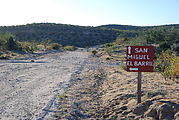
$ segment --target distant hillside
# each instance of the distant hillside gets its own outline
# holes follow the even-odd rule
[[[139,31],[140,30],[145,30],[158,27],[165,27],[172,28],[173,27],[175,29],[179,29],[179,24],[164,25],[156,26],[139,26],[125,25],[111,24],[107,25],[102,25],[97,27],[102,28],[107,28],[111,29],[124,30],[133,30],[131,31],[135,30]]]
[[[103,28],[107,28],[112,29],[125,30],[139,30],[143,27],[136,26],[126,25],[124,25],[111,24],[107,25],[102,25],[98,27]]]
[[[91,27],[87,27],[70,25],[61,24],[47,23],[34,23],[36,24],[31,24],[15,26],[1,27],[0,28],[0,32],[9,32],[15,35],[17,40],[24,41],[30,41],[34,40],[38,41],[47,40],[51,40],[54,42],[61,43],[59,44],[66,45],[73,45],[81,47],[90,46],[98,44],[103,44],[109,42],[111,42],[115,40],[119,33],[119,32],[111,30],[104,29]]]
[[[54,42],[59,43],[63,45],[74,45],[80,47],[85,47],[90,46],[107,43],[112,42],[120,35],[121,35],[125,37],[135,37],[137,34],[138,33],[127,31],[112,30],[107,28],[91,27],[82,26],[70,25],[63,24],[47,23],[35,23],[33,24],[22,25],[14,26],[4,26],[0,27],[0,32],[9,32],[15,35],[17,40],[22,41],[30,41],[34,40],[36,41],[51,40]]]
[[[36,23],[32,24],[14,26],[1,26],[0,28],[0,32],[9,32],[15,35],[16,39],[20,41],[30,41],[34,40],[36,41],[51,40],[54,42],[64,45],[72,45],[80,47],[85,47],[97,45],[112,42],[118,37],[128,37],[126,38],[134,37],[138,36],[141,32],[142,30],[156,27],[157,26],[142,27],[138,26],[122,25],[113,25],[115,24],[110,25],[106,25],[95,27],[80,26],[72,25],[61,24],[49,23]],[[170,27],[179,28],[178,24],[174,25],[165,25],[166,27]]]

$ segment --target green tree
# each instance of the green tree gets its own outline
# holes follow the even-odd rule
[[[14,39],[14,35],[8,32],[3,32],[5,33],[0,33],[0,50],[8,50],[6,49],[10,50],[13,50],[17,48],[17,45]]]
[[[7,46],[9,50],[18,50],[18,46],[17,43],[13,37],[12,36],[8,39],[7,44]]]

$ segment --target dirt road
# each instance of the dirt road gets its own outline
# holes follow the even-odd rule
[[[63,93],[64,90],[62,84],[68,84],[70,79],[71,75],[78,71],[83,65],[84,61],[90,56],[85,52],[67,52],[63,53],[54,53],[49,54],[39,57],[35,58],[35,62],[31,62],[30,60],[16,60],[0,61],[0,120],[10,120],[31,119],[35,119],[44,117],[46,113],[42,112],[44,107],[48,107],[49,101],[53,100],[54,95]]]
[[[86,52],[77,51],[73,52],[60,52],[47,54],[39,57],[33,58],[36,62],[31,62],[31,59],[21,60],[10,60],[0,61],[0,116],[0,120],[23,120],[27,119],[32,120],[39,119],[37,120],[46,119],[47,114],[51,112],[56,96],[63,93],[70,83],[74,75],[79,72],[104,66],[105,65],[111,65],[111,63],[106,63],[98,59],[94,60],[90,60],[90,54]]]

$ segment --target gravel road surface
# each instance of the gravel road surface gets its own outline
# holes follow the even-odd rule
[[[31,59],[11,60],[6,60],[0,61],[0,120],[40,120],[49,118],[47,116],[50,111],[51,107],[52,107],[55,100],[56,95],[63,94],[63,93],[70,82],[71,78],[77,73],[83,70],[92,69],[105,66],[104,65],[111,65],[97,59],[90,60],[90,54],[86,52],[76,51],[73,52],[59,52],[46,54],[39,57],[33,58],[36,62],[32,62]]]

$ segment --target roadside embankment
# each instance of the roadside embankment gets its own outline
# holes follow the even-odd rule
[[[70,119],[68,120],[77,119],[89,119],[94,120],[92,119],[107,120],[116,120],[114,119],[123,120],[132,120],[136,119],[137,120],[141,119],[148,120],[157,119],[161,120],[166,119],[178,119],[179,105],[179,83],[175,81],[165,81],[162,76],[158,73],[143,73],[142,78],[142,103],[137,105],[136,99],[137,79],[137,74],[124,71],[119,67],[115,67],[111,68],[108,68],[89,71],[83,73],[76,76],[76,79],[78,79],[81,81],[74,83],[74,86],[70,88],[67,92],[60,96],[59,97],[59,106],[58,111],[55,116],[56,119]]]

